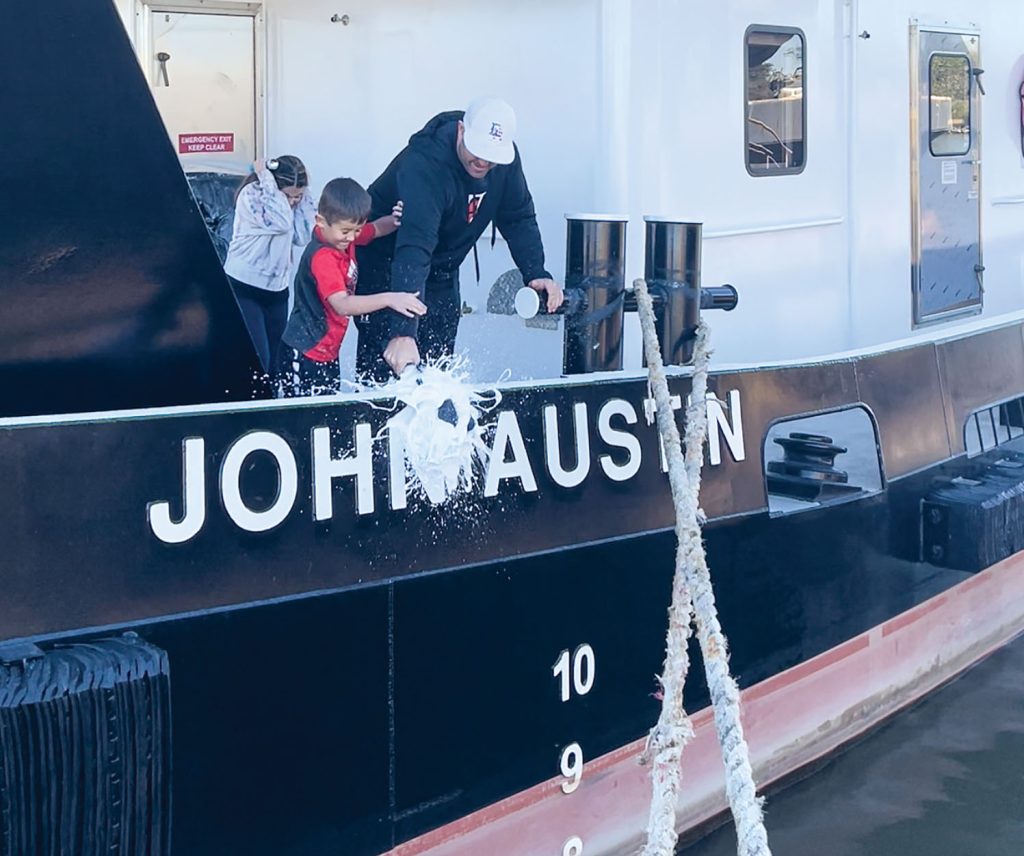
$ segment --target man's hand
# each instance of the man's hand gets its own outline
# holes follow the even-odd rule
[[[400,336],[391,339],[382,355],[397,377],[409,365],[417,365],[421,361],[416,340],[411,337]]]
[[[555,312],[564,301],[564,295],[562,287],[552,279],[542,278],[538,278],[529,282],[528,286],[537,291],[547,293],[547,310],[549,314]]]

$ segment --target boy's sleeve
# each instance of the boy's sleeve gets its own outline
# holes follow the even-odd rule
[[[364,246],[372,242],[377,237],[375,227],[371,222],[367,222],[360,231],[354,242],[355,246]]]
[[[321,248],[314,255],[311,261],[311,271],[317,286],[317,291],[322,303],[328,307],[327,297],[347,289],[347,280],[335,254],[331,252],[329,248]]]

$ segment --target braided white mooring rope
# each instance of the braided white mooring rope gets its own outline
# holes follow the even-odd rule
[[[694,622],[701,648],[726,775],[726,791],[737,832],[739,856],[771,856],[762,814],[762,800],[757,795],[740,717],[739,690],[729,671],[727,642],[719,623],[701,533],[703,515],[698,506],[703,450],[707,432],[706,390],[709,358],[708,329],[703,321],[698,329],[690,400],[686,409],[685,458],[674,415],[655,325],[653,305],[645,281],[637,279],[635,288],[651,385],[655,397],[658,428],[668,464],[669,478],[676,514],[677,551],[662,679],[663,705],[659,719],[649,735],[643,761],[652,763],[653,791],[644,856],[672,856],[678,839],[675,825],[683,746],[693,737],[693,728],[683,707],[683,689],[689,666],[687,644]]]

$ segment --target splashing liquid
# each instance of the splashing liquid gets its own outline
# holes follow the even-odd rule
[[[392,440],[392,454],[404,452],[410,487],[423,493],[431,504],[439,505],[471,490],[475,475],[486,467],[489,452],[480,418],[499,404],[501,397],[497,389],[482,394],[469,385],[466,361],[460,357],[445,357],[433,363],[407,368],[399,378],[379,388],[404,406],[384,425]]]

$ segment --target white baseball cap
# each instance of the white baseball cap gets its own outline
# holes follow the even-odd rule
[[[513,108],[505,101],[492,97],[481,97],[472,101],[465,112],[464,121],[465,130],[463,140],[465,147],[474,157],[497,164],[509,164],[513,162],[515,154],[513,142],[516,131],[516,117]]]

